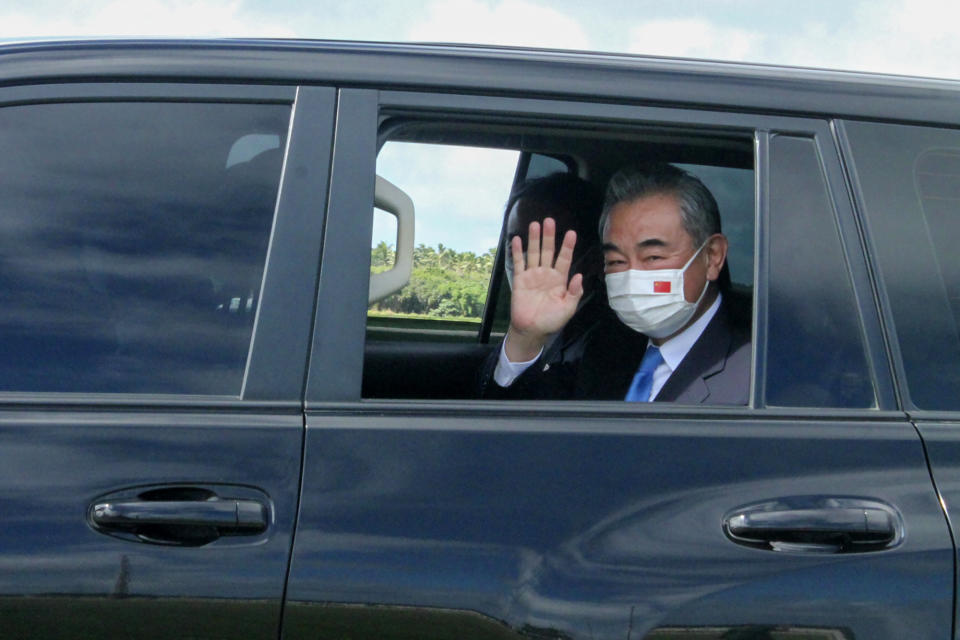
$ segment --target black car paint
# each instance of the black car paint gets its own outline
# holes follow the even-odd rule
[[[949,539],[914,431],[905,423],[820,423],[797,420],[744,420],[735,414],[717,418],[684,419],[646,414],[636,420],[584,418],[574,421],[556,414],[545,418],[487,417],[478,409],[470,417],[410,419],[318,416],[308,418],[304,493],[288,593],[287,621],[298,629],[317,628],[332,604],[372,603],[481,613],[517,629],[527,626],[555,629],[571,637],[625,638],[629,626],[638,637],[661,627],[791,624],[849,629],[855,637],[936,637],[950,625],[952,565]],[[871,497],[898,506],[909,533],[900,548],[850,555],[759,550],[732,544],[720,526],[725,512],[743,502],[810,495]],[[456,628],[436,630],[436,637],[457,637]]]
[[[296,412],[252,412],[224,407],[217,412],[177,411],[38,410],[6,408],[0,415],[0,484],[3,488],[2,575],[0,582],[0,616],[7,637],[108,638],[118,634],[151,637],[220,635],[241,619],[246,637],[275,638],[294,522],[299,472],[302,420]],[[233,487],[255,486],[268,496],[272,517],[269,536],[223,537],[203,547],[142,544],[105,535],[91,526],[87,511],[108,492],[147,486],[194,486],[209,485],[228,495]]]

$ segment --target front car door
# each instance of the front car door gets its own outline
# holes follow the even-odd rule
[[[11,86],[0,91],[0,231],[3,242],[0,389],[0,489],[4,524],[0,533],[0,623],[7,637],[113,638],[117,637],[276,638],[297,504],[303,428],[301,404],[332,131],[334,90],[274,86],[141,84],[135,83]]]

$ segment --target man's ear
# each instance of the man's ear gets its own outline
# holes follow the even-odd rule
[[[718,233],[709,237],[703,250],[706,255],[707,263],[707,279],[714,282],[719,276],[725,262],[728,248],[728,242],[726,237],[722,234]]]

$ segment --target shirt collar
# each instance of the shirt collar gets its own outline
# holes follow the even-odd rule
[[[719,291],[717,297],[706,311],[694,322],[685,329],[658,347],[665,363],[672,371],[676,370],[680,363],[696,342],[715,315],[719,307],[723,295]]]

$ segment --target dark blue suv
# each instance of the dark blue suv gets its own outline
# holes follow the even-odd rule
[[[960,491],[960,85],[951,82],[742,65],[495,48],[283,41],[17,43],[0,48],[0,623],[3,637],[83,638],[672,639],[956,639],[957,551],[951,523]],[[744,407],[578,400],[495,400],[478,397],[477,377],[505,330],[511,294],[503,276],[504,203],[517,184],[549,173],[572,173],[601,188],[620,167],[646,161],[669,162],[699,177],[717,197],[729,246],[730,287],[749,302],[751,342],[750,402]]]

